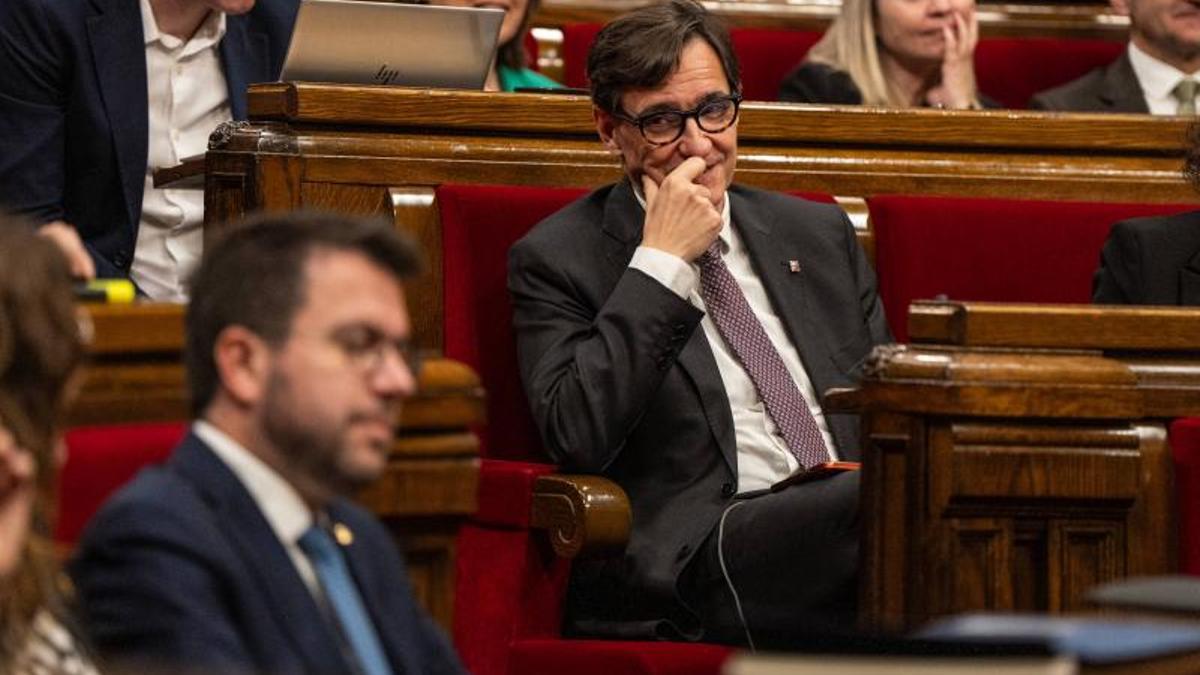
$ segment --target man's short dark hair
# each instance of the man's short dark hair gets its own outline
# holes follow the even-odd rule
[[[589,52],[587,70],[593,104],[609,113],[620,112],[620,96],[629,88],[654,88],[666,80],[678,66],[685,45],[694,38],[704,39],[713,49],[722,63],[731,93],[740,93],[740,74],[738,62],[724,22],[693,0],[672,0],[636,9],[610,22],[599,32]]]
[[[422,267],[416,245],[384,220],[313,212],[294,212],[253,217],[234,227],[207,251],[191,283],[191,297],[187,312],[185,356],[193,415],[199,417],[210,403],[220,383],[213,352],[218,335],[230,325],[242,325],[275,347],[283,344],[288,338],[293,317],[305,300],[307,262],[315,250],[358,252],[400,280],[416,275]]]

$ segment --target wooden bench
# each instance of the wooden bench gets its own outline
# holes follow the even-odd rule
[[[862,612],[874,628],[913,627],[932,616],[973,609],[1062,612],[1084,609],[1083,594],[1090,586],[1124,576],[1173,573],[1177,567],[1176,495],[1172,492],[1172,452],[1167,443],[1167,424],[1175,417],[1200,414],[1200,311],[1188,309],[958,303],[914,303],[907,328],[914,344],[877,349],[857,390],[829,394],[827,408],[863,411],[866,439],[863,484],[866,526]],[[1200,447],[1176,449],[1175,464],[1187,467],[1178,508],[1189,515],[1183,522],[1196,526],[1196,461]],[[1178,532],[1193,551],[1200,531]]]

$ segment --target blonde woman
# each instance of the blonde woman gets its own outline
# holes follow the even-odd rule
[[[65,588],[49,538],[58,468],[62,456],[59,429],[70,383],[83,355],[66,260],[52,242],[33,234],[33,227],[0,215],[0,673],[23,675],[92,675],[95,671],[80,647],[66,609]]]
[[[843,0],[841,13],[823,37],[810,51],[805,61],[783,81],[780,96],[783,101],[903,107],[927,106],[956,109],[995,107],[988,101],[982,101],[976,86],[973,58],[978,39],[978,29],[974,0]]]

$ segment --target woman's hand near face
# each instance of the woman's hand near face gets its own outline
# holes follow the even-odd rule
[[[14,572],[20,560],[29,531],[34,495],[35,462],[32,454],[18,446],[10,433],[0,425],[0,580],[7,578]]]
[[[943,28],[945,49],[941,67],[941,83],[929,91],[926,98],[930,105],[954,109],[965,109],[977,106],[976,87],[973,58],[978,39],[978,23],[974,6],[953,13],[953,23]]]

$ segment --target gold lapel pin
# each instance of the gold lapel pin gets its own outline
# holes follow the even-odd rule
[[[333,533],[338,544],[344,547],[351,545],[353,543],[354,537],[350,529],[342,523],[335,523],[333,527]]]

